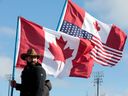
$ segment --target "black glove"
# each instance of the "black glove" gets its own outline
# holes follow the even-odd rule
[[[52,85],[50,81],[51,80],[45,80],[45,85],[48,87],[49,91],[52,89]]]

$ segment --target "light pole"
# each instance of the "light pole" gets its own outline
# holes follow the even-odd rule
[[[8,86],[8,96],[11,94],[9,94],[10,92],[10,82],[12,75],[11,74],[7,74],[6,77],[9,83]]]
[[[97,71],[99,72],[95,72],[93,73],[94,77],[94,87],[96,84],[97,88],[96,86],[97,90],[97,96],[100,96],[100,88],[99,87],[102,82],[103,82],[103,78],[102,80],[103,76],[104,76],[102,71]]]

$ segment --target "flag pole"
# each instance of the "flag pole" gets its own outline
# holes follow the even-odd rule
[[[68,0],[65,0],[65,2],[62,10],[61,15],[58,22],[57,26],[56,31],[59,31],[60,27],[61,24],[64,17],[64,14],[66,10],[66,6],[68,2]]]
[[[18,33],[18,27],[19,21],[19,17],[18,15],[17,22],[16,34],[15,41],[15,46],[14,51],[13,64],[12,76],[12,80],[16,79],[15,78],[15,69],[16,57],[16,53],[17,45]],[[15,88],[11,87],[11,96],[13,96],[13,89]]]

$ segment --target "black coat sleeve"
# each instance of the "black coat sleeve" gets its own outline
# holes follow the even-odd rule
[[[22,84],[20,84],[16,83],[16,90],[22,91],[20,90],[22,90]]]
[[[44,88],[46,76],[46,72],[45,71],[41,66],[37,66],[35,69],[35,72],[34,72],[36,80],[35,78],[35,96],[42,96],[43,92],[44,92]]]
[[[51,88],[52,90],[52,85],[50,80],[45,80],[45,86],[47,86],[50,92]]]

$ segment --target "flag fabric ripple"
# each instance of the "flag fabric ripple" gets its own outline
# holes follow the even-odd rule
[[[120,60],[122,56],[123,50],[127,36],[126,35],[120,28],[113,24],[106,24],[98,20],[92,16],[87,12],[81,8],[73,2],[70,0],[68,0],[68,2],[66,6],[66,8],[64,12],[64,16],[62,16],[62,23],[61,21],[59,30],[67,34],[77,37],[87,39],[93,43],[95,44],[95,48],[92,49],[91,54],[92,58],[98,63],[104,66],[113,66],[117,64]]]
[[[16,66],[18,68],[23,68],[25,65],[25,61],[20,58],[20,56],[21,54],[26,52],[28,48],[33,48],[35,49],[37,53],[41,54],[42,56],[39,60],[39,61],[47,72],[47,74],[51,75],[55,77],[78,77],[86,78],[90,77],[92,71],[93,65],[93,59],[90,55],[90,52],[94,46],[89,40],[87,40],[76,37],[71,36],[61,32],[57,32],[41,26],[31,21],[29,21],[23,18],[24,17],[19,17],[18,30],[18,41],[17,45]]]

